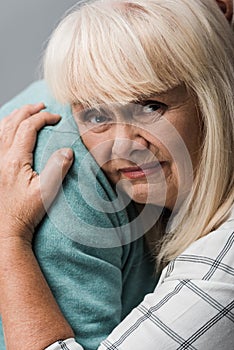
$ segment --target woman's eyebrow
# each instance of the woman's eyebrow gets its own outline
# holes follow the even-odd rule
[[[88,108],[83,110],[83,111],[80,112],[80,114],[82,117],[86,114],[97,113],[110,114],[108,115],[112,114],[112,115],[114,114],[113,110],[113,106],[106,104],[108,105],[102,105],[95,107]]]
[[[84,115],[88,113],[97,112],[99,112],[103,109],[96,107],[89,107],[85,108],[80,111],[78,111],[79,116],[80,115]]]
[[[133,103],[139,103],[143,101],[151,100],[151,99],[155,100],[160,99],[166,96],[170,97],[170,91],[162,91],[164,92],[156,93],[154,92],[150,94],[138,96],[135,100],[131,101]]]

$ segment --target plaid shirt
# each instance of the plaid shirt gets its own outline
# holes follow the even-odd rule
[[[171,349],[228,350],[234,349],[234,251],[233,247],[234,235],[234,211],[231,217],[215,231],[193,243],[184,253],[180,255],[163,270],[162,275],[154,293],[147,295],[142,303],[130,313],[120,325],[115,328],[110,336],[99,346],[98,350],[167,350]],[[73,338],[65,341],[59,341],[50,346],[45,350],[84,350]]]

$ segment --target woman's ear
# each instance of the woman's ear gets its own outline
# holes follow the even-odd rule
[[[228,21],[231,22],[233,17],[233,0],[216,0],[217,3],[221,10],[224,14]]]

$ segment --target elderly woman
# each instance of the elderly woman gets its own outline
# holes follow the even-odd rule
[[[156,224],[151,233],[151,246],[156,256],[156,268],[163,271],[160,280],[152,295],[148,294],[142,303],[130,313],[101,345],[99,349],[231,349],[234,341],[233,290],[234,284],[233,241],[234,215],[232,210],[234,197],[233,183],[234,109],[234,43],[233,34],[213,0],[119,0],[115,1],[96,1],[85,4],[66,17],[55,31],[49,43],[45,59],[45,76],[55,97],[61,102],[70,104],[83,141],[114,187],[124,192],[139,204],[143,213],[145,204],[168,209],[172,215],[166,221],[163,235]],[[44,105],[31,106],[30,113],[15,111],[8,119],[8,127],[1,139],[1,199],[0,216],[4,226],[1,231],[1,251],[0,264],[1,297],[0,304],[6,339],[7,349],[83,349],[73,338],[73,332],[61,313],[40,271],[31,248],[31,242],[34,229],[53,199],[61,182],[72,162],[73,157],[70,149],[59,151],[50,159],[42,173],[38,176],[32,169],[32,154],[38,130],[47,124],[55,124],[60,116],[40,113]],[[25,119],[29,128],[25,130]]]

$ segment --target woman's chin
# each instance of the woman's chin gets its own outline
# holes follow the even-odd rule
[[[135,184],[129,183],[124,184],[124,182],[121,187],[121,190],[125,192],[131,199],[137,203],[142,204],[151,204],[156,205],[162,207],[167,206],[166,194],[166,190],[165,187],[159,184],[151,184],[147,183],[139,184],[141,183]]]

